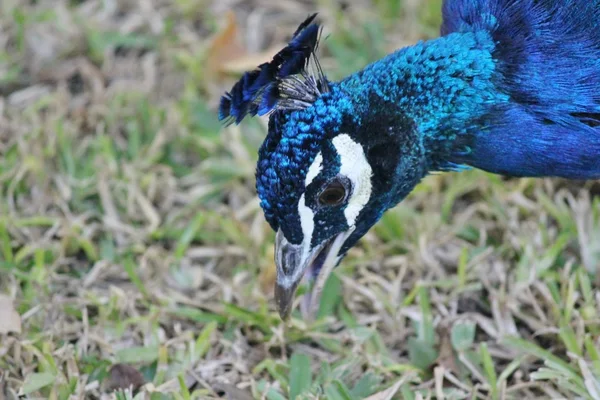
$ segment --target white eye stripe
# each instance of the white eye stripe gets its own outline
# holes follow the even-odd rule
[[[348,226],[354,226],[357,218],[361,210],[368,202],[370,198],[372,190],[371,175],[372,177],[372,169],[360,144],[352,140],[348,134],[340,134],[332,140],[334,146],[340,158],[340,174],[349,178],[353,185],[353,191],[348,201],[348,205],[344,211]]]
[[[307,252],[309,251],[313,233],[314,227],[314,213],[311,208],[306,205],[305,196],[306,195],[302,194],[299,200],[298,205],[298,210],[301,224],[301,228],[303,233],[303,243],[305,248],[304,251]]]
[[[298,211],[300,219],[302,232],[303,232],[303,241],[305,248],[305,252],[309,251],[314,229],[314,213],[311,208],[306,205],[305,194],[302,194],[298,202]],[[305,189],[323,169],[323,159],[320,151],[316,156],[309,168],[305,180]]]
[[[317,175],[322,171],[323,165],[323,158],[321,152],[319,152],[314,159],[308,170],[307,174],[305,178],[305,187],[308,187],[312,182]]]

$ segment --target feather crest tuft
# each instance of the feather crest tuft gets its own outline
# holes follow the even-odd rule
[[[321,31],[321,27],[315,20],[317,14],[312,14],[297,29],[288,45],[276,54],[270,62],[262,64],[252,71],[246,72],[230,91],[225,93],[221,99],[219,109],[219,119],[226,124],[234,123],[238,124],[247,116],[266,115],[276,110],[296,110],[305,108],[311,105],[321,94],[329,91],[328,82],[324,75],[316,54],[318,47]]]

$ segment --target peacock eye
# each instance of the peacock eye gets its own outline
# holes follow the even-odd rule
[[[346,189],[342,183],[337,179],[332,182],[323,190],[319,196],[318,200],[320,205],[325,206],[336,206],[340,204],[345,200],[346,196]]]

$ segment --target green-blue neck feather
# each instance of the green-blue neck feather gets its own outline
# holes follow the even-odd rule
[[[383,99],[386,107],[392,107],[412,120],[421,138],[426,153],[428,171],[462,169],[464,167],[451,161],[454,153],[470,153],[470,148],[457,146],[456,137],[471,135],[482,128],[473,121],[479,121],[490,107],[508,102],[509,97],[498,90],[495,82],[495,62],[492,57],[495,46],[488,31],[456,33],[400,50],[350,76],[339,83],[339,87],[351,100],[360,115],[380,112],[371,106],[370,99]]]

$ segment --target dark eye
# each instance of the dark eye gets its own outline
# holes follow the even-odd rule
[[[331,183],[323,190],[319,196],[319,204],[325,206],[335,206],[341,204],[345,200],[346,194],[346,190],[343,184],[338,180],[336,180]]]

